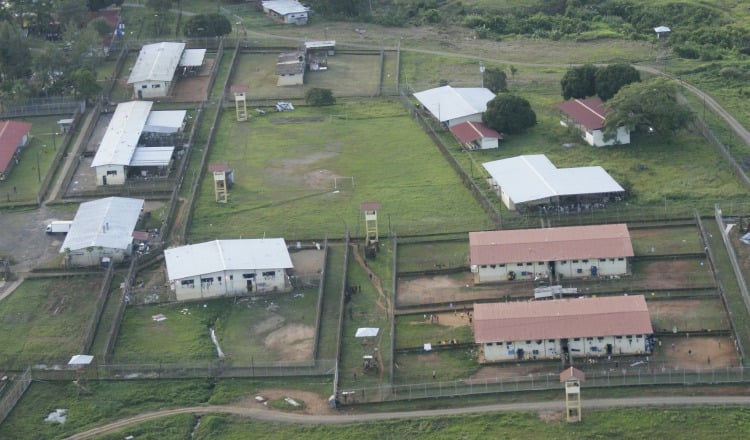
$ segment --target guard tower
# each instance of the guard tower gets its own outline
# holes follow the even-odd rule
[[[209,173],[211,173],[213,177],[214,186],[216,201],[218,203],[227,203],[228,197],[229,189],[233,183],[233,171],[227,163],[215,163],[213,164],[209,164],[208,169]]]
[[[364,213],[366,238],[366,256],[369,258],[374,258],[377,252],[377,245],[379,238],[378,233],[377,212],[381,207],[381,202],[362,202],[360,205],[360,210]]]
[[[564,383],[565,389],[565,401],[566,419],[568,423],[581,422],[581,407],[580,382],[585,380],[585,374],[581,371],[573,367],[569,367],[569,368],[560,373],[560,382]]]
[[[236,117],[238,122],[246,121],[248,120],[248,116],[246,100],[246,94],[249,90],[249,87],[246,85],[233,85],[229,88],[234,97],[236,110]]]

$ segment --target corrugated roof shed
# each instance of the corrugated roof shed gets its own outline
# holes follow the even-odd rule
[[[603,128],[605,119],[610,110],[605,107],[601,100],[594,98],[576,99],[567,101],[556,106],[571,118],[584,126],[588,130],[598,130]]]
[[[24,136],[29,132],[32,126],[31,123],[12,121],[0,121],[0,172],[5,172],[8,168],[15,153]]]
[[[145,132],[158,133],[176,133],[182,128],[186,115],[186,110],[172,110],[168,111],[151,111],[146,119],[143,131]]]
[[[144,204],[144,200],[139,199],[116,197],[111,197],[83,203],[80,205],[70,230],[67,234],[60,251],[62,253],[68,248],[73,251],[92,247],[99,247],[115,249],[126,249],[132,244],[132,235]]]
[[[308,8],[295,0],[270,0],[268,1],[263,1],[262,4],[263,8],[271,10],[282,16],[290,14],[297,13],[307,12]]]
[[[284,239],[280,238],[266,238],[262,239],[246,239],[218,240],[173,248],[164,251],[169,280],[173,280],[227,270],[249,270],[284,269],[293,267]]]
[[[630,235],[626,224],[609,224],[605,225],[594,225],[533,229],[469,232],[471,265],[502,264],[525,262],[536,262],[559,261],[576,259],[625,258],[634,256]]]
[[[150,112],[153,103],[149,101],[130,101],[118,105],[109,124],[94,158],[90,167],[108,165],[129,165]]]
[[[204,60],[206,52],[206,49],[185,49],[183,52],[179,62],[179,67],[198,67],[203,65]]]
[[[644,295],[624,296],[499,303],[474,304],[473,318],[475,335],[475,342],[479,343],[550,339],[647,334],[654,333]]]
[[[514,203],[524,203],[551,197],[625,192],[623,188],[600,166],[582,167],[557,169],[545,155],[525,155],[488,162],[482,164],[496,182],[510,197]]]
[[[276,71],[277,75],[291,75],[304,73],[305,69],[305,57],[303,52],[292,52],[288,53],[283,53],[278,56]]]
[[[135,149],[133,156],[131,160],[130,166],[151,167],[156,167],[158,166],[163,167],[169,165],[174,151],[175,147],[171,146],[165,147],[140,147]]]
[[[144,81],[171,81],[179,64],[183,51],[185,47],[185,43],[171,42],[162,42],[143,46],[128,79],[128,84]]]
[[[487,103],[496,97],[489,89],[483,88],[454,88],[450,86],[444,86],[414,93],[414,96],[434,117],[443,122],[484,112],[487,107]]]

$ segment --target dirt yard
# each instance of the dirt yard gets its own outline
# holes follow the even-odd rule
[[[201,71],[196,76],[186,77],[181,77],[177,82],[173,90],[173,102],[198,102],[207,99],[208,91],[209,76],[215,60],[213,59],[206,59]]]
[[[254,396],[260,396],[269,401],[281,400],[287,397],[289,397],[303,404],[305,408],[293,412],[298,413],[314,415],[331,414],[335,411],[330,409],[326,400],[315,393],[311,392],[296,390],[274,389],[261,389],[252,395],[244,398],[232,405],[250,408],[263,407],[274,410],[267,405],[256,400]]]
[[[292,323],[285,323],[285,318],[276,314],[270,314],[269,317],[253,326],[250,330],[251,335],[260,336],[266,334],[263,340],[263,344],[268,350],[279,354],[280,358],[284,361],[294,361],[307,360],[311,358],[313,350],[314,332],[314,327],[307,325]]]

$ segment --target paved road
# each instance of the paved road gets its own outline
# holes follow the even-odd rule
[[[505,411],[532,411],[543,412],[564,410],[563,402],[555,401],[486,405],[482,406],[431,410],[357,414],[313,415],[280,412],[264,408],[250,408],[225,405],[189,407],[165,410],[142,414],[117,421],[70,436],[67,440],[83,440],[147,421],[179,414],[200,414],[217,413],[230,414],[270,422],[304,424],[344,424],[398,419],[407,419]],[[693,397],[656,397],[584,400],[582,404],[583,410],[602,409],[651,406],[662,406],[729,405],[736,406],[750,405],[750,396],[697,396]]]

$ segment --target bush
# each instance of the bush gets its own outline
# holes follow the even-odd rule
[[[335,104],[336,100],[332,93],[331,89],[317,88],[310,88],[305,94],[305,101],[308,105],[315,106],[324,106],[331,105]]]

